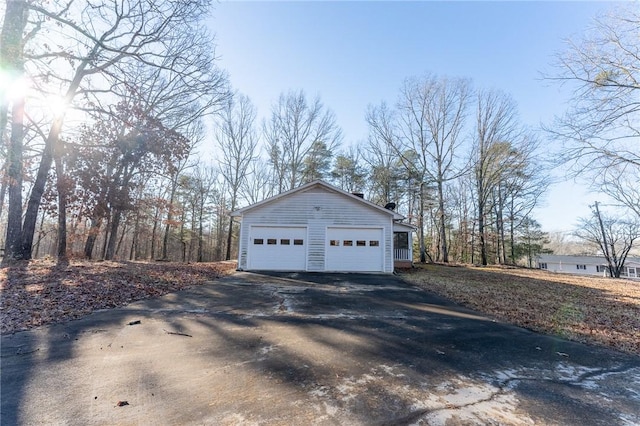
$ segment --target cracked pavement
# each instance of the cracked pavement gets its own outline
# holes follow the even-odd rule
[[[1,425],[51,424],[82,425],[100,424],[333,425],[536,425],[640,425],[640,357],[550,337],[501,323],[409,285],[397,277],[388,275],[275,273],[263,274],[240,272],[204,286],[95,313],[83,319],[1,337]]]

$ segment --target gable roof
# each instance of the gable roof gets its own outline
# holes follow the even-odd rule
[[[400,220],[405,218],[401,214],[385,208],[339,188],[329,184],[326,182],[321,180],[317,180],[293,189],[279,194],[243,208],[237,210],[231,213],[231,217],[241,217],[244,213],[274,202],[289,196],[307,191],[319,187],[331,192],[333,192],[349,198],[365,205],[368,207],[392,216],[394,220]]]
[[[393,231],[396,232],[415,232],[418,228],[417,226],[407,223],[395,222],[393,225]]]

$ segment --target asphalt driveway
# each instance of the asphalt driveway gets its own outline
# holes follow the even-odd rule
[[[96,424],[318,425],[489,424],[526,425],[536,424],[617,425],[640,424],[640,357],[552,338],[500,323],[409,285],[397,277],[359,274],[266,274],[238,273],[207,285],[132,304],[124,308],[97,312],[83,319],[5,336],[1,338],[1,425],[51,424],[86,425]]]

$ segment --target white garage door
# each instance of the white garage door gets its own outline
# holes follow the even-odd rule
[[[384,271],[383,231],[382,228],[327,228],[326,262],[325,269],[329,271],[374,272],[380,272]]]
[[[307,233],[305,227],[286,227],[252,226],[250,233],[248,252],[248,261],[249,269],[256,270],[272,270],[295,271],[302,271],[306,270],[306,261]]]

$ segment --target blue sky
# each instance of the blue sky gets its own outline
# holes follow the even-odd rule
[[[555,54],[565,48],[564,39],[579,39],[598,12],[608,10],[613,3],[587,2],[219,2],[215,6],[207,25],[215,35],[220,66],[228,72],[233,87],[251,98],[261,118],[268,116],[272,104],[283,91],[303,89],[310,98],[319,95],[324,104],[333,111],[344,133],[344,146],[365,140],[368,133],[364,117],[367,106],[385,101],[392,105],[404,79],[429,72],[445,76],[470,78],[476,88],[498,88],[510,94],[517,101],[522,122],[535,128],[566,108],[567,92],[541,79],[542,72],[550,71]],[[577,217],[588,215],[588,204],[593,203],[595,195],[586,193],[583,187],[573,182],[563,182],[551,188],[544,208],[538,209],[535,215],[546,231],[571,230]],[[546,153],[555,150],[553,143],[547,142],[544,148]]]

